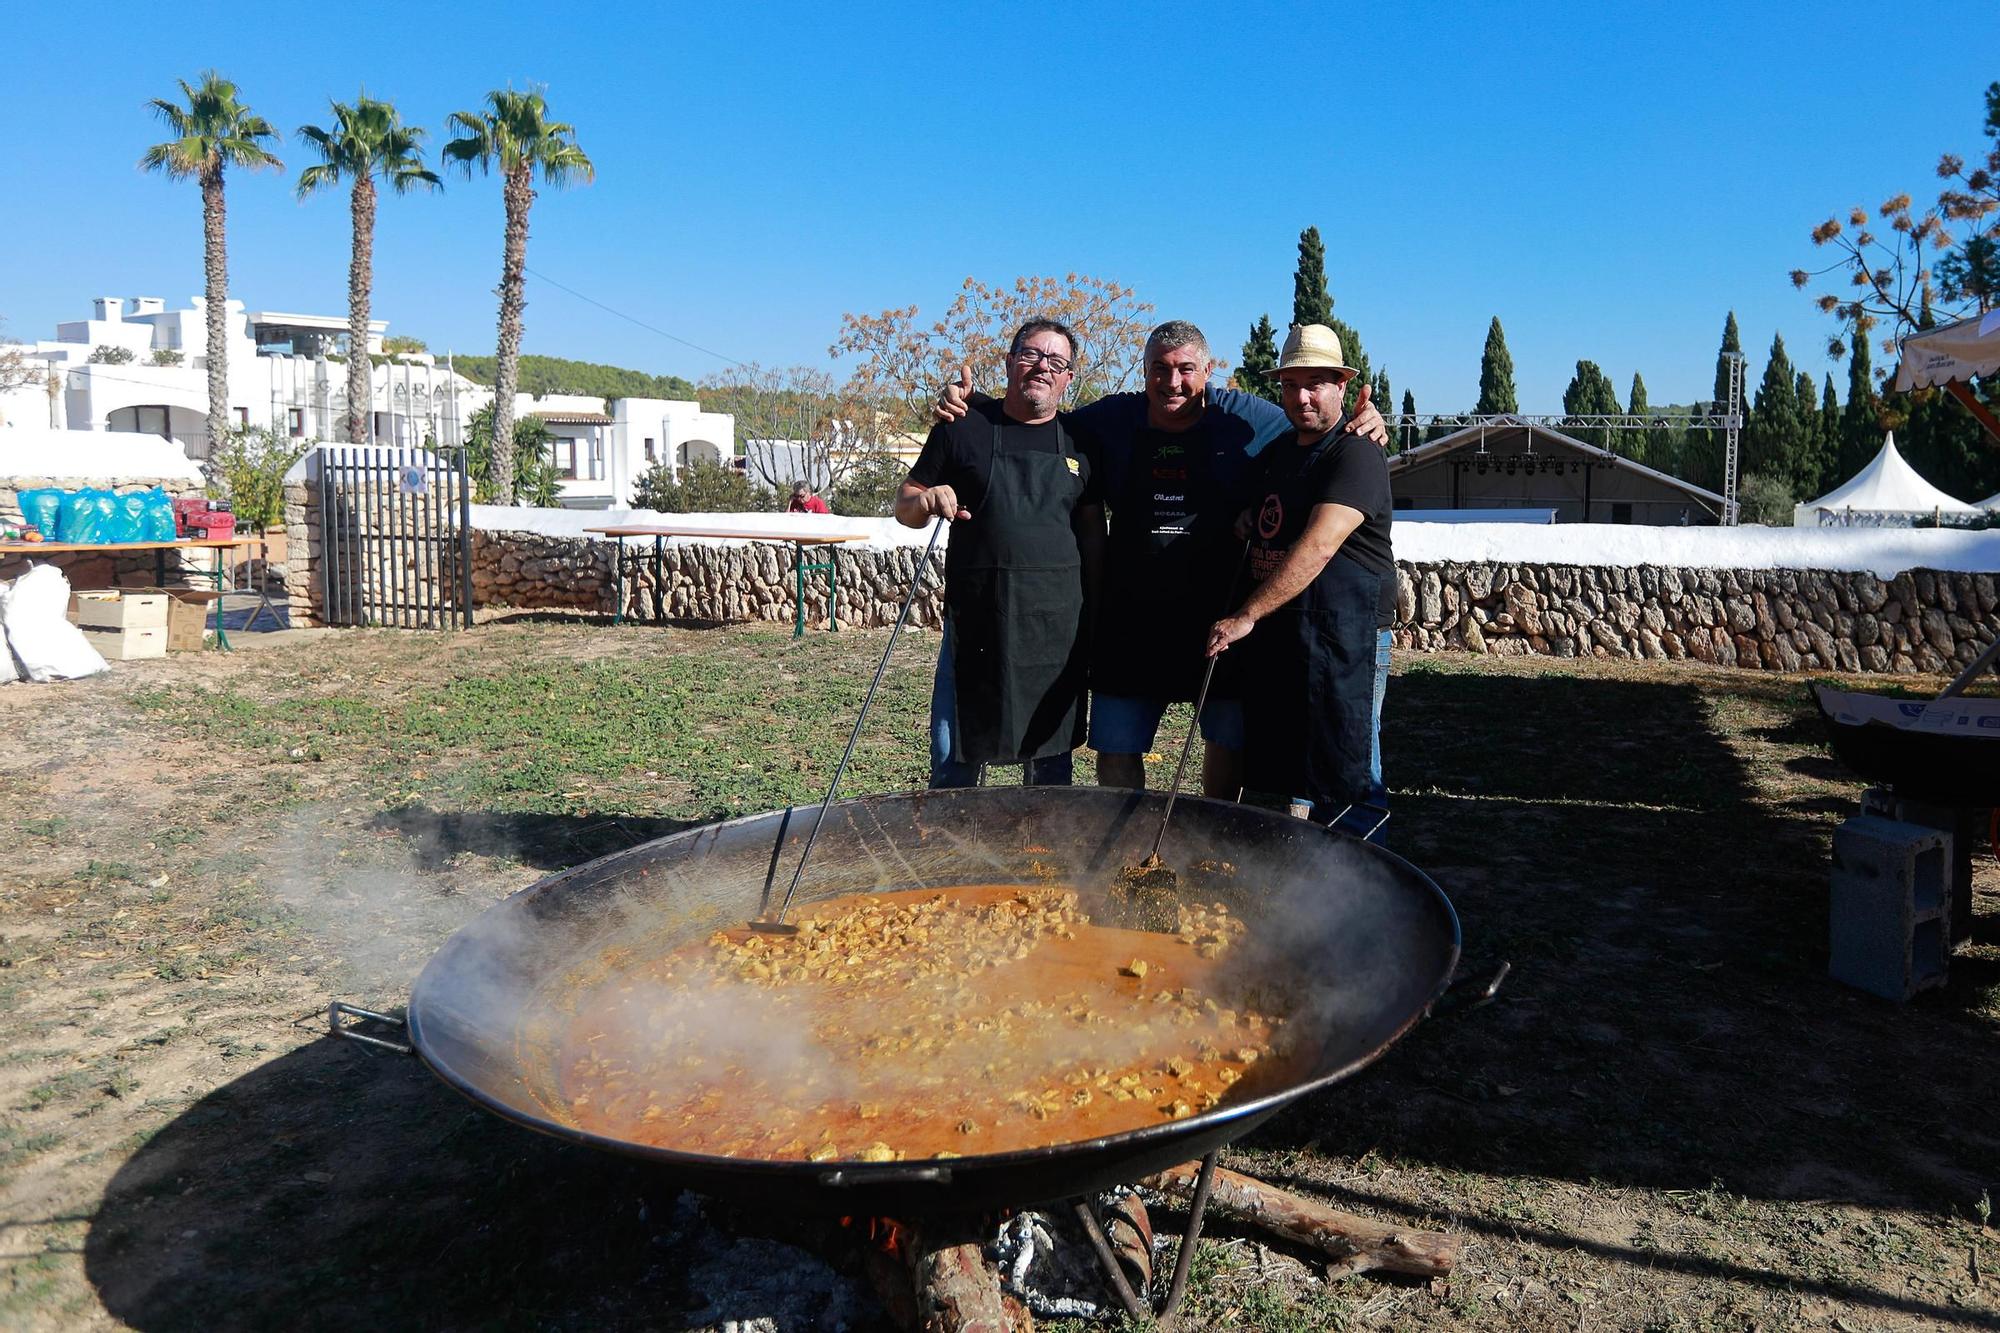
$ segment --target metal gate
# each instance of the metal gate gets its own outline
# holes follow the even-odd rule
[[[317,450],[322,619],[329,625],[440,629],[472,624],[473,601],[469,511],[471,499],[464,448],[405,449],[380,446],[332,445]]]

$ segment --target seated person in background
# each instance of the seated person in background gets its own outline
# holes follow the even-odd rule
[[[799,481],[793,486],[787,508],[788,513],[830,514],[830,509],[826,501],[814,493],[812,486],[807,481]]]

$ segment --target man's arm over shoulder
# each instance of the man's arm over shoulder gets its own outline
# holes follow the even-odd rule
[[[1279,435],[1289,428],[1290,423],[1281,407],[1253,394],[1232,388],[1212,388],[1208,391],[1210,408],[1241,420],[1250,427],[1253,436],[1245,449],[1246,455],[1254,456]]]

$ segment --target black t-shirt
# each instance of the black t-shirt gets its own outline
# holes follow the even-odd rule
[[[1001,400],[974,400],[965,416],[956,421],[935,424],[907,478],[912,484],[927,487],[943,484],[952,486],[964,508],[977,516],[990,486],[994,422],[1000,422],[1002,447],[1009,450],[1059,452],[1056,420],[1029,426],[1004,415]],[[1079,456],[1085,488],[1077,504],[1101,504],[1101,487],[1096,470],[1073,433],[1069,432],[1071,452]],[[1067,433],[1067,416],[1058,413]]]
[[[1271,573],[1306,527],[1312,505],[1336,503],[1362,512],[1363,522],[1347,537],[1334,558],[1350,560],[1381,579],[1377,625],[1386,628],[1394,623],[1396,586],[1391,534],[1392,498],[1386,457],[1375,443],[1359,435],[1344,433],[1321,448],[1300,445],[1296,430],[1285,432],[1260,453],[1252,483],[1253,507],[1269,494],[1295,491],[1305,501],[1302,510],[1284,514],[1273,545],[1252,555],[1252,576],[1260,581]]]

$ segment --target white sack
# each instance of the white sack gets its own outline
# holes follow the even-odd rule
[[[68,582],[61,570],[51,565],[36,565],[15,582],[0,618],[9,645],[27,679],[39,682],[88,676],[108,669],[105,660],[88,642],[84,633],[66,620],[70,591]]]

